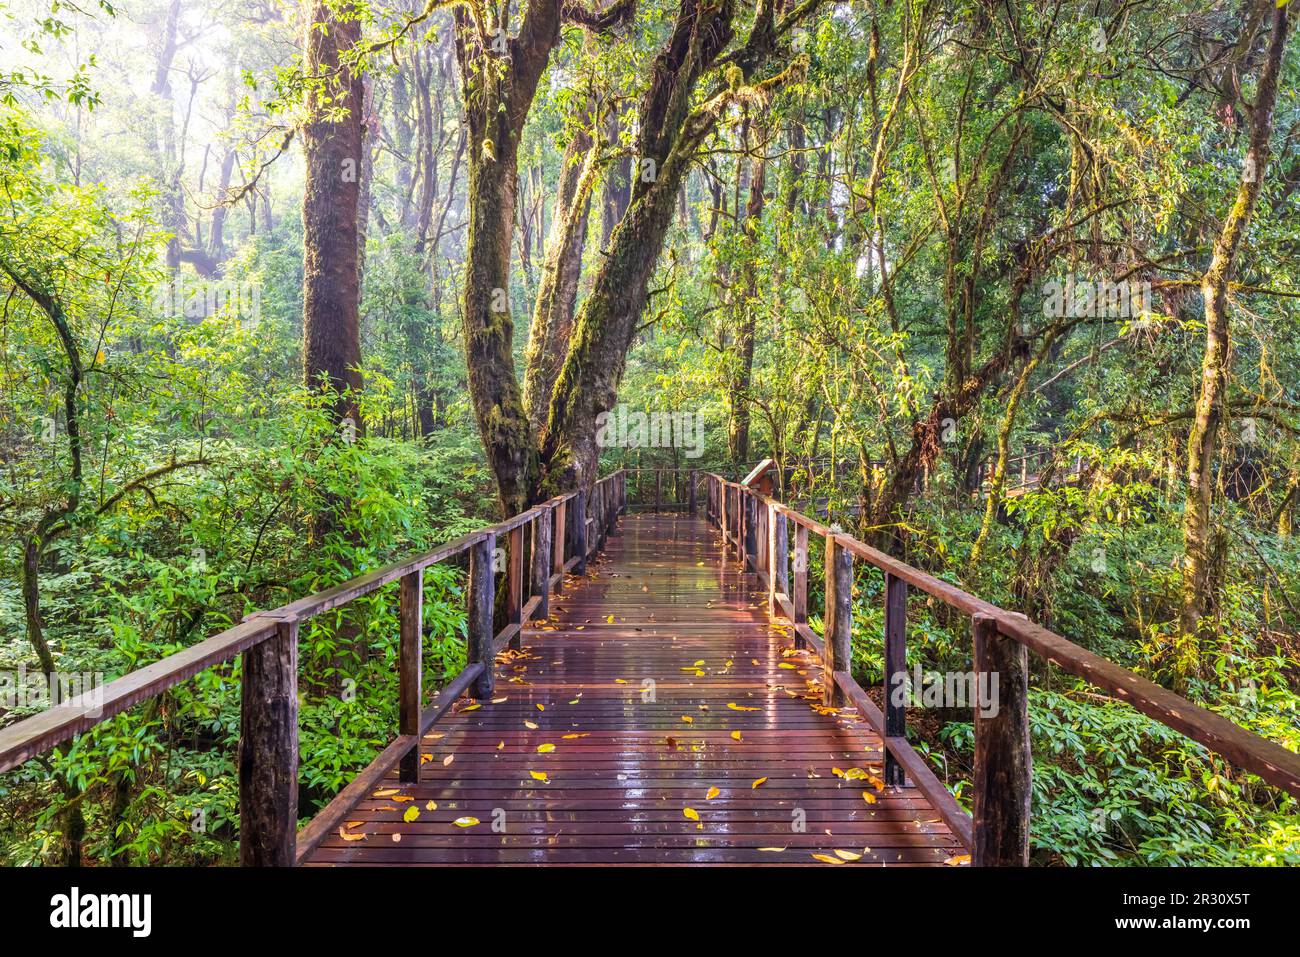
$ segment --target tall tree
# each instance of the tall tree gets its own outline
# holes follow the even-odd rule
[[[1229,290],[1242,242],[1256,206],[1270,156],[1270,145],[1281,70],[1289,24],[1289,3],[1272,0],[1259,0],[1257,7],[1262,11],[1272,7],[1271,25],[1254,104],[1249,107],[1251,132],[1235,197],[1215,241],[1211,261],[1200,281],[1206,329],[1200,384],[1186,450],[1187,488],[1182,526],[1184,550],[1180,631],[1187,643],[1188,665],[1195,666],[1197,646],[1208,626],[1218,587],[1212,574],[1211,511],[1215,454],[1224,420],[1231,365]]]
[[[362,73],[355,66],[355,49],[361,40],[361,25],[357,12],[332,0],[312,0],[304,43],[308,117],[302,129],[306,170],[303,205],[303,279],[304,375],[309,388],[337,393],[332,409],[337,422],[350,420],[356,433],[363,429],[357,398],[362,387],[359,306],[359,206],[364,148],[364,94]]]

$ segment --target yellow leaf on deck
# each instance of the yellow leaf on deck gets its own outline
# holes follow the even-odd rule
[[[429,800],[426,805],[426,810],[432,811],[436,810],[438,806],[435,801]]]
[[[544,705],[538,703],[534,705],[538,711],[544,711],[545,709]]]
[[[706,793],[706,800],[711,800],[720,794],[720,789],[715,786],[711,786]]]
[[[758,707],[742,706],[734,702],[729,702],[727,706],[731,710],[743,712],[754,711],[762,710]]]
[[[481,703],[474,703],[469,705],[462,709],[463,712],[467,712],[471,711],[476,710],[482,707]]]
[[[756,789],[761,785],[768,780],[767,776],[759,778],[752,782],[751,789]]]
[[[456,819],[453,824],[459,827],[471,827],[479,824],[480,822],[478,818],[470,816],[465,816]]]
[[[497,750],[503,750],[505,745],[505,743],[503,739],[502,741],[500,741],[497,747]]]
[[[875,795],[867,791],[863,791],[862,795],[867,804],[873,804],[877,803],[877,799]]]
[[[607,623],[614,623],[615,619],[614,615],[610,614],[605,619]]]
[[[681,720],[686,723],[693,723],[693,717],[688,715],[681,716]]]
[[[530,769],[529,774],[534,780],[542,782],[548,782],[549,780],[548,774],[545,772],[531,771]]]
[[[812,857],[815,859],[824,863],[840,865],[846,862],[834,856],[816,853],[812,853]]]
[[[537,746],[537,753],[549,753],[555,751],[555,745],[551,743],[545,743]]]
[[[403,820],[407,823],[415,822],[420,815],[420,810],[412,804],[403,815]]]
[[[740,741],[742,740],[742,732],[738,731],[732,731],[730,736],[733,740]]]
[[[393,801],[399,803],[406,802],[410,802],[414,800],[413,796],[403,795],[397,795],[392,798]]]
[[[508,700],[508,696],[504,696],[500,697],[491,699],[493,704],[497,704],[506,702]]]
[[[846,850],[836,849],[834,853],[839,857],[847,861],[855,861],[861,859],[862,854]]]
[[[576,739],[585,737],[590,735],[584,731],[583,733],[572,733],[566,734],[561,737],[564,739]]]
[[[757,848],[758,851],[765,852],[784,852],[787,848],[783,846],[779,847],[772,846],[770,847],[761,847]]]
[[[700,818],[698,813],[694,808],[687,807],[683,809],[683,814],[687,819],[698,822]]]
[[[969,865],[972,857],[968,854],[964,854],[947,858],[943,863],[949,866],[956,866]]]
[[[343,840],[351,842],[352,841],[356,841],[365,840],[367,836],[363,833],[352,833],[348,831],[345,826],[340,826],[338,833]]]
[[[525,727],[531,730],[535,730],[538,729],[539,725],[526,719],[523,723]]]
[[[375,798],[383,798],[391,796],[398,792],[398,788],[386,788],[374,792],[372,796]]]
[[[445,766],[449,766],[454,760],[454,754],[446,756],[442,763]]]

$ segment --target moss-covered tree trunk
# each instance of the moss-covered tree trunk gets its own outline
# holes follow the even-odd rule
[[[359,316],[359,238],[358,209],[363,162],[363,78],[340,61],[360,40],[360,21],[339,21],[324,0],[312,3],[305,42],[307,76],[319,78],[306,97],[310,117],[303,130],[306,177],[303,202],[304,254],[303,305],[305,381],[310,388],[338,393],[332,409],[336,422],[351,419],[350,433],[359,434],[363,428],[357,398],[362,386]]]
[[[1275,6],[1273,0],[1259,0],[1263,6],[1273,6],[1270,36],[1250,120],[1250,138],[1234,201],[1216,240],[1210,264],[1201,281],[1206,331],[1200,382],[1186,449],[1185,472],[1187,483],[1182,527],[1184,551],[1180,622],[1181,652],[1177,668],[1186,676],[1199,668],[1199,648],[1211,625],[1218,587],[1212,576],[1211,517],[1216,449],[1224,419],[1231,364],[1229,288],[1241,244],[1256,205],[1268,163],[1274,111],[1278,95],[1278,81],[1289,24],[1289,5]]]

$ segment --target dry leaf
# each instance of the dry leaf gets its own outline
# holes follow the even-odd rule
[[[828,855],[816,853],[812,853],[812,857],[815,859],[824,863],[839,865],[846,863],[839,858]]]
[[[711,786],[706,793],[706,800],[711,800],[720,794],[720,790],[715,786]]]
[[[478,825],[480,822],[478,818],[469,816],[458,817],[453,823],[455,825],[463,828]]]
[[[759,778],[752,782],[751,789],[756,789],[761,785],[768,780],[767,776]]]
[[[538,753],[549,753],[555,751],[555,745],[551,743],[545,743],[540,745],[536,749]]]
[[[415,822],[420,815],[420,809],[412,804],[403,815],[403,820],[407,823]]]
[[[698,822],[700,821],[700,817],[698,813],[695,809],[686,806],[683,810],[683,814],[687,819]]]

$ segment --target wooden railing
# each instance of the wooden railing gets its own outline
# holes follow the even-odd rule
[[[975,865],[1024,865],[1028,863],[1031,759],[1027,703],[1029,650],[1101,689],[1294,796],[1300,797],[1300,756],[1242,728],[1028,620],[1024,615],[1004,610],[814,520],[754,490],[707,473],[706,515],[721,531],[724,548],[732,550],[767,586],[770,608],[790,620],[798,642],[812,646],[821,656],[828,675],[823,688],[827,705],[853,704],[881,736],[885,749],[886,783],[900,786],[908,776],[972,853]],[[979,675],[998,675],[996,702],[974,701],[975,742],[973,816],[966,814],[907,742],[905,707],[890,694],[892,677],[906,672],[907,605],[909,589],[914,587],[971,619],[976,690],[986,688]],[[884,574],[884,706],[878,707],[851,675],[853,558],[863,560]],[[808,536],[820,536],[825,542],[824,639],[808,625]],[[788,531],[794,525],[793,547]]]
[[[0,772],[7,771],[211,667],[243,655],[239,760],[240,794],[240,861],[242,865],[289,866],[304,859],[341,821],[351,806],[397,764],[402,781],[416,781],[420,759],[419,741],[463,693],[486,699],[493,694],[495,655],[507,645],[518,647],[524,621],[548,615],[550,594],[561,590],[566,570],[585,571],[587,559],[599,551],[626,505],[625,474],[620,471],[596,482],[591,489],[562,494],[499,523],[275,609],[253,614],[232,628],[0,731]],[[298,832],[298,632],[302,623],[394,582],[399,582],[399,726],[396,739],[306,826]],[[422,601],[424,568],[464,554],[468,555],[467,666],[425,705],[422,684]],[[506,573],[505,625],[494,632],[495,574]],[[531,574],[524,576],[525,530],[531,535]],[[504,555],[497,549],[500,538],[507,539]]]

